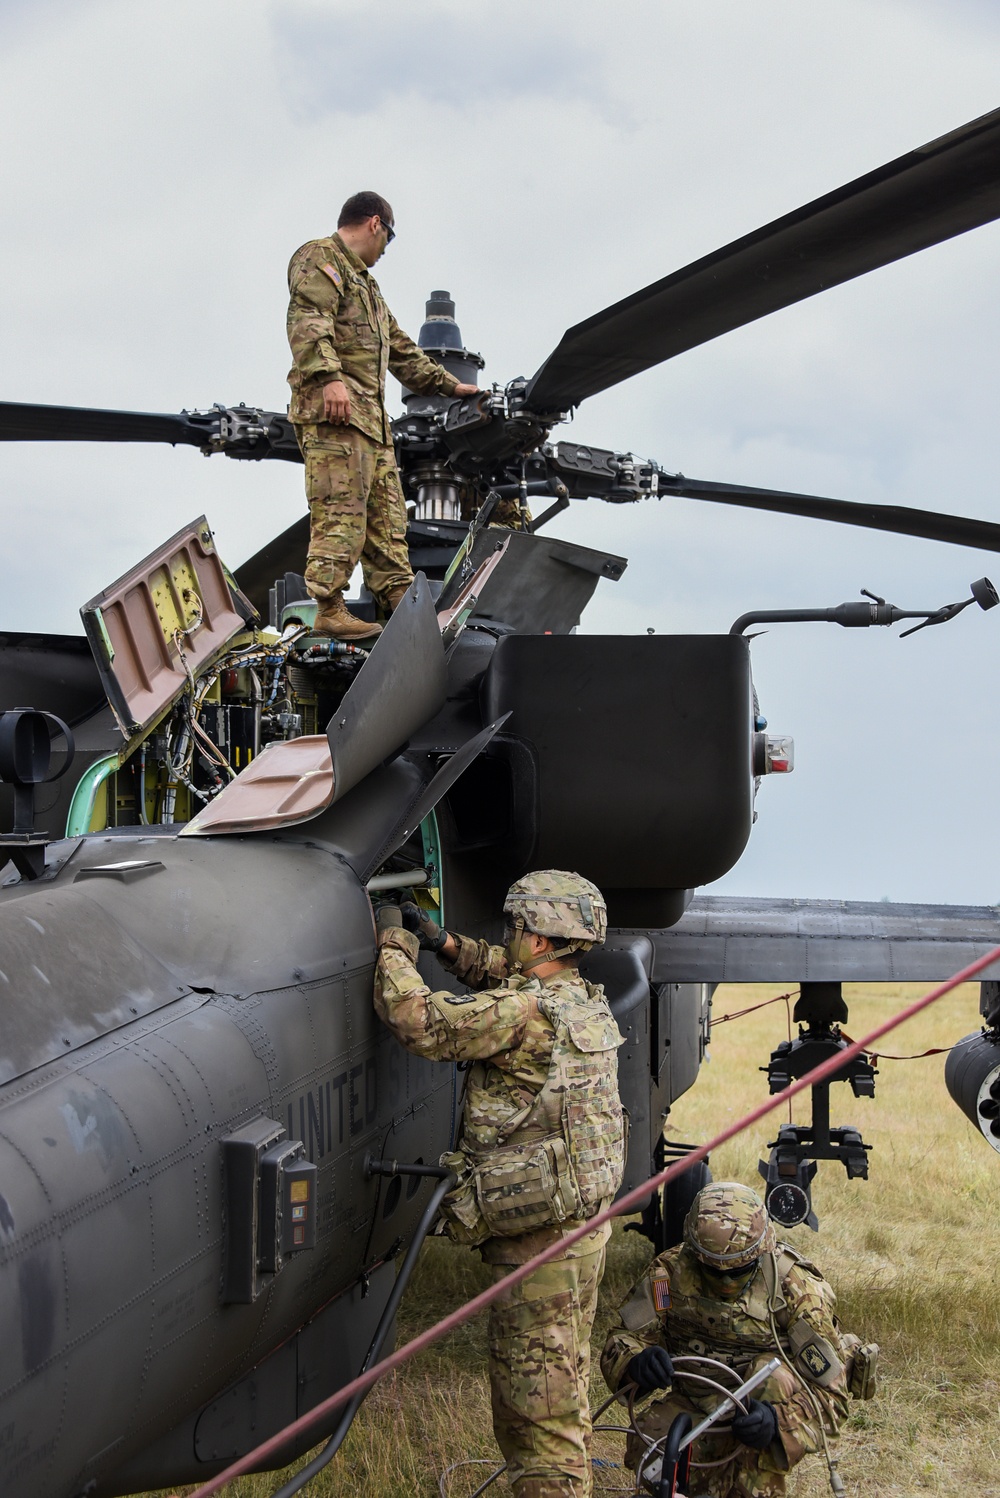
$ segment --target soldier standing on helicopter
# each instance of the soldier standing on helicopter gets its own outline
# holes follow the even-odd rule
[[[341,211],[336,234],[307,243],[294,253],[287,272],[290,296],[286,329],[294,360],[288,379],[293,393],[288,413],[304,456],[310,517],[310,538],[305,578],[310,595],[320,603],[314,628],[344,641],[377,636],[381,626],[355,618],[346,607],[343,594],[360,559],[367,587],[387,614],[395,608],[412,581],[406,538],[406,512],[385,405],[385,378],[387,369],[416,393],[476,394],[476,386],[463,384],[424,352],[397,326],[370,271],[395,236],[392,208],[378,193],[361,192],[348,199]]]
[[[506,944],[503,948],[440,930],[414,904],[380,909],[375,1004],[380,1017],[406,1048],[430,1059],[471,1062],[459,1149],[441,1159],[459,1178],[443,1207],[447,1232],[456,1241],[478,1247],[498,1280],[610,1204],[625,1168],[623,1115],[617,1088],[617,1047],[623,1042],[601,989],[579,975],[578,956],[606,938],[606,905],[595,885],[573,873],[542,870],[514,883],[505,899]],[[596,1229],[493,1303],[489,1322],[490,1375],[494,1430],[516,1498],[591,1498],[589,1387],[590,1339],[610,1227]],[[459,981],[482,993],[431,992],[414,964],[420,946],[431,949]]]
[[[782,1498],[786,1473],[806,1454],[824,1449],[847,1415],[848,1393],[871,1398],[878,1349],[841,1330],[834,1312],[835,1294],[818,1269],[786,1245],[777,1243],[773,1226],[758,1193],[738,1183],[713,1183],[698,1193],[685,1221],[683,1243],[656,1257],[619,1311],[620,1323],[610,1331],[600,1363],[609,1389],[626,1392],[633,1385],[640,1396],[665,1391],[636,1418],[637,1427],[652,1441],[666,1435],[678,1413],[688,1413],[696,1423],[719,1404],[719,1394],[685,1381],[672,1359],[693,1355],[721,1360],[747,1379],[778,1352],[784,1361],[725,1428],[712,1428],[694,1444],[691,1493],[712,1498]],[[635,1470],[648,1446],[638,1435],[629,1437],[625,1462]],[[713,1375],[712,1367],[697,1367],[697,1373]]]

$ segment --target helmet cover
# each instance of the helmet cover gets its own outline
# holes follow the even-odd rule
[[[591,945],[603,943],[607,929],[607,909],[604,897],[592,882],[573,872],[554,870],[530,872],[511,886],[505,899],[504,913],[515,920],[520,918],[528,931],[551,938],[561,938]]]
[[[738,1182],[718,1182],[704,1187],[697,1195],[685,1219],[684,1238],[695,1257],[709,1268],[726,1273],[735,1273],[756,1263],[763,1253],[774,1251],[776,1244],[775,1231],[762,1200],[754,1190]]]

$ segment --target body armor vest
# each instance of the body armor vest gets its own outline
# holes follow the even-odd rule
[[[480,1243],[493,1236],[514,1237],[541,1227],[589,1218],[614,1196],[622,1180],[625,1157],[624,1116],[618,1092],[616,1050],[623,1042],[601,988],[581,982],[552,989],[542,987],[536,1003],[555,1030],[548,1065],[537,1089],[489,1061],[477,1062],[470,1070],[459,1151],[441,1158],[460,1177],[456,1189],[445,1198],[442,1209],[450,1236],[466,1243]]]
[[[730,1303],[704,1295],[697,1270],[684,1268],[670,1278],[670,1313],[665,1320],[665,1342],[670,1353],[680,1356],[690,1353],[714,1357],[741,1373],[762,1353],[775,1349],[768,1311],[769,1290],[773,1294],[776,1324],[784,1351],[788,1344],[782,1334],[788,1325],[788,1312],[780,1289],[783,1279],[796,1260],[792,1254],[780,1249],[776,1255],[777,1287],[771,1291],[767,1254],[761,1261],[761,1271],[754,1277],[747,1294]]]

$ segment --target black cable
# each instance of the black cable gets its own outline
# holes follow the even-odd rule
[[[443,1197],[454,1187],[457,1178],[441,1166],[415,1165],[400,1165],[394,1162],[369,1162],[369,1171],[373,1173],[440,1177],[440,1182],[432,1194],[408,1249],[358,1375],[363,1374],[378,1360],[384,1340],[393,1321],[421,1247],[435,1220]],[[290,1498],[299,1491],[333,1459],[343,1442],[367,1391],[357,1393],[346,1407],[337,1427],[322,1450],[305,1465],[293,1478],[274,1494],[272,1498]]]

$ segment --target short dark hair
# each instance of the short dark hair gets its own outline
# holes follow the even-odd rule
[[[351,196],[343,205],[338,220],[337,228],[359,224],[372,217],[377,215],[384,224],[391,226],[394,220],[392,208],[384,197],[372,191],[362,191]]]

